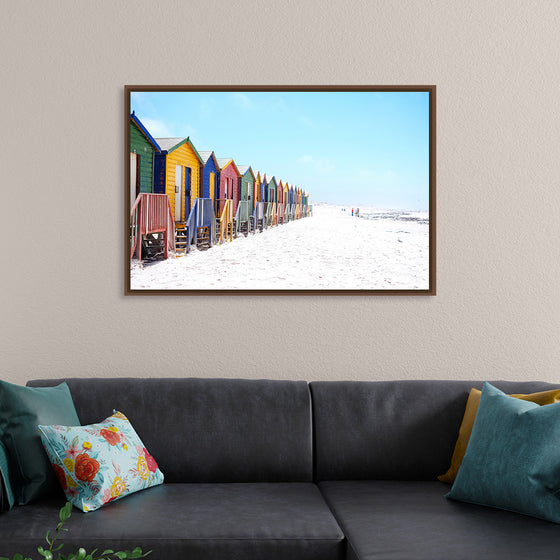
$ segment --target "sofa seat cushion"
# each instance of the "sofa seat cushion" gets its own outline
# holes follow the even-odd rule
[[[141,546],[144,551],[153,550],[150,556],[154,560],[208,559],[213,560],[276,560],[340,560],[344,559],[345,541],[342,532],[325,502],[317,486],[311,483],[255,483],[189,484],[177,483],[158,486],[129,496],[106,507],[86,514],[74,509],[67,525],[69,530],[64,536],[63,554],[74,552],[77,546],[85,546],[89,552],[95,547],[121,549]],[[44,545],[45,531],[54,529],[61,503],[51,499],[13,510],[0,516],[0,555],[12,555],[16,552],[31,555],[38,545]]]
[[[449,486],[439,482],[421,481],[337,481],[320,483],[319,487],[348,539],[348,560],[526,560],[533,557],[542,560],[557,560],[560,547],[560,532],[556,524],[519,514],[445,499]]]

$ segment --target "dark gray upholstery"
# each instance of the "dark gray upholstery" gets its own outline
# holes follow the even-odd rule
[[[79,379],[30,380],[29,386],[50,386],[66,381],[70,389],[81,425],[99,422],[112,414],[114,408],[126,415],[164,474],[166,482],[249,482],[312,481],[312,443],[310,397],[307,384],[301,381],[243,380],[235,379],[149,378]]]
[[[346,540],[315,484],[309,483],[267,483],[233,484],[166,484],[134,494],[98,510],[84,514],[74,509],[67,525],[69,531],[64,537],[65,546],[62,552],[73,552],[77,545],[86,546],[89,551],[95,547],[132,548],[139,545],[145,550],[153,550],[149,558],[156,560],[344,560]],[[55,529],[60,500],[51,499],[28,506],[19,507],[2,515],[0,525],[0,555],[12,555],[15,551],[36,556],[36,546],[45,544],[43,540],[46,531]]]
[[[440,482],[412,481],[337,481],[319,483],[320,489],[331,507],[348,540],[349,560],[450,560],[558,560],[560,548],[560,527],[556,524],[501,510],[451,501],[443,497],[450,487]]]
[[[344,381],[340,382],[312,382],[310,386],[313,403],[316,466],[316,480],[367,480],[372,479],[417,480],[433,480],[448,469],[470,389],[474,387],[481,388],[483,382],[463,381],[407,381],[361,382]],[[541,382],[498,382],[491,382],[506,392],[527,393],[552,389],[559,386]]]

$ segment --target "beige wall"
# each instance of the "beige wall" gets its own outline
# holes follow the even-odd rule
[[[30,378],[60,376],[225,376],[318,379],[478,378],[539,379],[560,382],[560,71],[558,63],[559,4],[556,0],[444,1],[333,1],[267,2],[189,2],[132,2],[10,2],[3,5],[0,26],[1,245],[0,268],[1,307],[0,332],[1,379],[23,383]],[[437,297],[123,297],[123,204],[124,84],[437,84]],[[244,39],[231,22],[253,29]]]

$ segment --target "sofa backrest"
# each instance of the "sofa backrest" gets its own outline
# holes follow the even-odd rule
[[[81,425],[99,422],[112,414],[114,409],[126,415],[148,450],[156,460],[167,482],[251,482],[312,481],[312,438],[310,397],[307,382],[300,381],[170,378],[72,378],[29,381],[30,386],[50,386],[66,381],[70,389]]]
[[[313,406],[314,426],[315,479],[320,480],[357,480],[370,479],[433,480],[448,469],[469,393],[472,387],[481,388],[483,383],[479,381],[433,381],[330,382],[310,382]],[[542,382],[507,382],[497,381],[491,383],[507,393],[528,393],[558,388],[558,386]]]

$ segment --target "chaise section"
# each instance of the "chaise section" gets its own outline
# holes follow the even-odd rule
[[[506,511],[448,500],[443,497],[450,487],[439,482],[415,481],[335,481],[319,483],[320,488],[348,540],[348,560],[526,560],[532,558],[543,560],[557,560],[560,547],[560,532],[557,524]]]
[[[67,524],[69,531],[64,536],[65,547],[62,552],[72,552],[79,546],[87,546],[88,553],[93,547],[126,549],[140,546],[145,550],[154,550],[150,556],[154,560],[245,560],[249,559],[284,560],[343,560],[346,544],[342,532],[325,502],[317,486],[311,483],[253,483],[197,484],[171,483],[149,489],[113,503],[108,507],[84,514],[75,510]],[[0,527],[0,556],[20,552],[31,555],[38,545],[44,545],[44,534],[56,525],[58,511],[64,501],[52,499],[16,509],[2,515]]]

